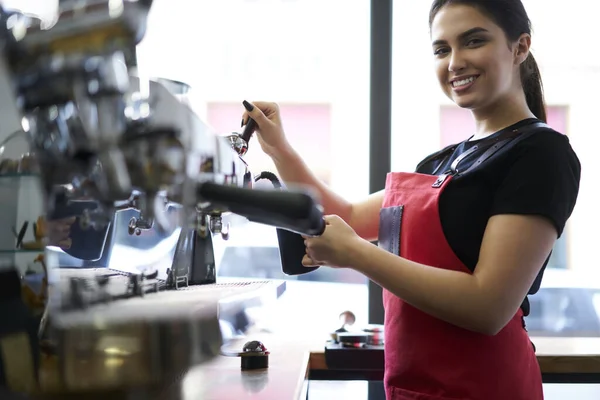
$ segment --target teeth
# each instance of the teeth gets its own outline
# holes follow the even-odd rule
[[[454,81],[452,84],[454,88],[466,85],[472,82],[477,78],[475,77],[469,77],[469,78],[462,80],[458,81]]]

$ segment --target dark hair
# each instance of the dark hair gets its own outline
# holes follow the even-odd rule
[[[474,7],[487,16],[499,26],[504,32],[510,42],[516,42],[523,33],[531,34],[531,22],[521,0],[434,0],[430,9],[429,22],[430,28],[436,15],[444,6],[452,4],[459,4]],[[537,118],[545,122],[547,120],[542,81],[539,69],[536,60],[530,52],[526,60],[521,64],[520,69],[521,81],[526,97],[527,103],[530,109]]]

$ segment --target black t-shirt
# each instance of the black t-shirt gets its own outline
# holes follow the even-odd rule
[[[461,161],[458,168],[459,174],[448,184],[441,196],[439,208],[442,227],[447,240],[454,252],[467,268],[473,272],[477,263],[485,229],[490,217],[500,214],[516,214],[539,215],[547,218],[552,222],[560,236],[574,208],[579,190],[580,174],[580,163],[566,136],[546,127],[534,127],[530,136],[502,149],[477,167],[464,174],[459,173],[468,169],[491,145],[494,138],[510,135],[512,131],[540,121],[536,119],[526,119],[480,140],[464,141],[428,157],[418,165],[416,172],[427,174],[441,174],[449,170],[452,163],[456,158],[477,144],[478,149]],[[535,294],[539,289],[542,275],[548,261],[547,259],[528,294]],[[527,316],[529,312],[529,304],[526,298],[522,307]]]

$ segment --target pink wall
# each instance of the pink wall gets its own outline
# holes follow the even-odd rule
[[[329,104],[279,104],[287,137],[292,144],[315,173],[323,180],[329,182],[331,167],[331,112]],[[244,110],[242,104],[222,103],[209,103],[207,111],[207,122],[216,129],[219,134],[227,134],[233,132],[241,132],[240,124],[242,115]],[[257,139],[253,138],[250,143],[250,149],[245,159],[249,164],[252,171],[257,173],[259,169],[272,169],[272,163],[261,151]]]
[[[475,124],[469,110],[463,109],[456,106],[442,106],[440,119],[441,147],[442,147],[465,140],[473,134],[475,128]],[[548,124],[554,129],[564,134],[568,134],[567,129],[567,107],[563,106],[551,106],[547,107],[548,119]]]

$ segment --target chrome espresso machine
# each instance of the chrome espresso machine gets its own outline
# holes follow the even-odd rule
[[[181,98],[186,85],[166,80],[141,78],[136,71],[136,45],[143,39],[151,0],[76,0],[59,2],[59,17],[49,28],[32,16],[0,8],[0,80],[3,111],[22,118],[23,129],[10,136],[0,147],[0,203],[3,209],[0,230],[0,390],[2,398],[19,392],[29,396],[54,395],[58,398],[91,398],[91,394],[133,393],[142,398],[155,398],[157,394],[174,389],[166,398],[178,398],[173,386],[191,368],[220,354],[223,344],[250,324],[247,310],[278,296],[284,288],[280,282],[217,282],[212,243],[213,234],[228,238],[227,214],[239,214],[251,221],[277,226],[280,238],[287,235],[302,244],[300,234],[319,235],[325,230],[321,210],[309,192],[252,188],[256,179],[243,159],[255,125],[250,122],[243,133],[218,137]]]

